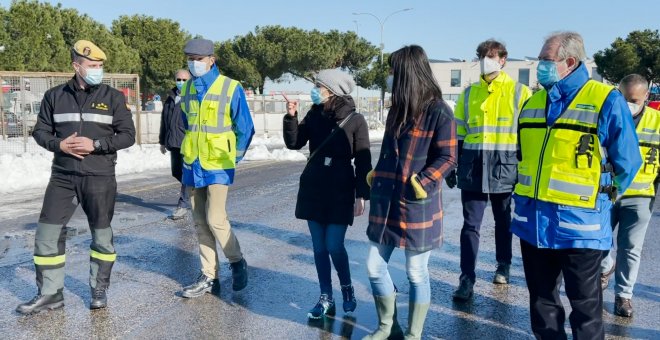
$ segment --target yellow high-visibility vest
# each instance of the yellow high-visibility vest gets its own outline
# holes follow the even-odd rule
[[[641,166],[628,189],[623,193],[622,197],[655,197],[655,193],[654,182],[660,169],[660,111],[646,107],[642,117],[636,129],[637,134],[639,141],[639,147],[643,162]]]
[[[185,164],[191,164],[198,158],[203,170],[219,170],[234,169],[236,165],[236,136],[232,129],[232,123],[230,106],[233,93],[239,84],[236,80],[220,75],[211,85],[200,104],[197,98],[197,92],[192,81],[187,81],[182,88],[182,94],[181,107],[187,119],[188,127],[185,132],[185,136],[182,142],[181,151]]]
[[[463,149],[467,150],[506,151],[516,151],[517,145],[517,124],[520,107],[531,95],[531,91],[525,86],[516,82],[505,72],[501,71],[499,75],[489,84],[483,79],[467,88],[460,97],[455,110],[455,118],[457,125],[457,139],[464,140]]]
[[[546,110],[547,92],[542,90],[534,94],[522,109],[519,118],[519,136],[522,158],[518,165],[518,182],[515,188],[515,194],[552,203],[585,208],[595,208],[597,196],[600,191],[600,176],[603,171],[602,167],[603,153],[598,135],[598,122],[602,106],[613,87],[589,79],[573,100],[552,126],[548,126],[546,120]]]

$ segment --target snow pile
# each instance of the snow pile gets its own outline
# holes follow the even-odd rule
[[[384,133],[385,131],[383,127],[382,129],[370,130],[369,131],[369,138],[370,142],[381,142],[383,139]]]
[[[272,148],[281,148],[286,147],[282,135],[278,133],[270,133],[263,136],[254,136],[251,142],[250,147],[264,146]]]
[[[8,153],[0,155],[0,176],[3,180],[3,185],[0,186],[0,193],[8,193],[19,190],[29,188],[45,187],[50,177],[53,154],[44,150],[39,152],[25,153],[20,155]],[[169,155],[162,155],[159,150],[159,145],[143,145],[141,149],[139,146],[133,146],[127,149],[118,151],[118,160],[116,168],[116,174],[119,175],[142,172],[154,169],[162,168],[166,168],[170,166],[170,159]]]
[[[23,153],[23,147],[22,140],[14,140],[0,141],[0,177],[2,185],[0,185],[0,194],[5,194],[29,188],[45,188],[50,177],[53,154],[41,148],[32,139],[28,143],[27,148],[28,152]],[[161,154],[157,144],[143,144],[142,147],[135,145],[127,149],[119,151],[116,171],[117,175],[145,172],[150,170],[170,167],[170,156]],[[253,161],[304,161],[308,158],[300,151],[285,149],[282,134],[271,134],[267,136],[254,136],[251,147],[243,159]],[[375,142],[382,140],[383,130],[370,130],[370,141]]]
[[[258,145],[249,149],[245,155],[244,160],[257,161],[271,160],[276,161],[304,161],[307,159],[305,155],[298,151],[293,150],[289,150],[285,148],[276,149],[271,152],[265,145]]]
[[[116,168],[116,174],[118,175],[143,172],[149,170],[170,167],[170,155],[166,153],[163,155],[160,151],[160,146],[156,144],[143,144],[141,148],[136,145],[124,150],[120,150],[118,153],[118,158]]]
[[[35,187],[45,186],[49,179],[50,175],[50,169],[52,162],[52,154],[44,152],[38,153],[29,153],[21,155],[6,153],[0,155],[0,178],[2,178],[2,185],[0,185],[0,193],[9,193],[21,189]]]

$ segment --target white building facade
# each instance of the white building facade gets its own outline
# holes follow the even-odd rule
[[[453,61],[431,60],[431,69],[442,90],[444,99],[456,101],[465,88],[471,84],[479,81],[480,75],[480,66],[478,61]],[[503,70],[505,72],[515,80],[534,89],[540,88],[537,79],[536,69],[538,64],[538,60],[523,60],[511,58],[507,60]],[[603,81],[602,75],[598,74],[596,65],[593,60],[589,59],[584,62],[592,79],[599,81]]]

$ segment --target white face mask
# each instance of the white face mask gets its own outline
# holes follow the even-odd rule
[[[641,105],[635,103],[627,102],[627,104],[633,116],[637,115],[639,112],[641,108]]]
[[[501,67],[500,63],[496,60],[492,58],[486,57],[481,59],[480,60],[480,66],[481,74],[483,75],[487,75],[496,72],[500,71]]]
[[[393,75],[388,75],[388,77],[386,79],[386,91],[390,93],[392,93],[393,83]]]
[[[202,61],[193,61],[189,60],[188,63],[188,67],[192,75],[196,77],[200,77],[207,73],[209,70],[206,63]]]

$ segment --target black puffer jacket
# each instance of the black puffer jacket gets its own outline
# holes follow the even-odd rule
[[[314,221],[325,224],[353,225],[353,208],[356,197],[368,200],[370,191],[366,181],[366,174],[372,169],[368,128],[365,118],[360,114],[356,114],[342,127],[343,131],[338,131],[310,162],[300,177],[300,183],[295,214],[297,218]],[[355,105],[351,96],[333,97],[329,110],[324,111],[322,105],[314,105],[302,121],[298,123],[298,117],[286,114],[284,118],[284,141],[289,149],[300,149],[309,142],[310,153],[313,153],[339,123],[355,110]],[[355,169],[351,162],[354,158]]]
[[[172,148],[180,148],[185,134],[182,111],[180,104],[180,98],[177,92],[177,88],[175,87],[169,91],[168,96],[163,106],[163,112],[162,110],[159,138],[159,144],[165,146],[170,152]]]
[[[33,132],[33,136],[37,143],[48,150],[54,152],[52,170],[58,172],[79,175],[114,175],[118,150],[130,147],[135,141],[135,128],[130,110],[128,109],[125,96],[119,91],[105,84],[89,87],[83,90],[76,84],[75,77],[66,83],[50,89],[46,92],[42,101],[36,125]],[[60,142],[75,132],[80,137],[87,137],[93,140],[99,140],[101,147],[99,151],[95,151],[85,157],[81,160],[60,150]]]

